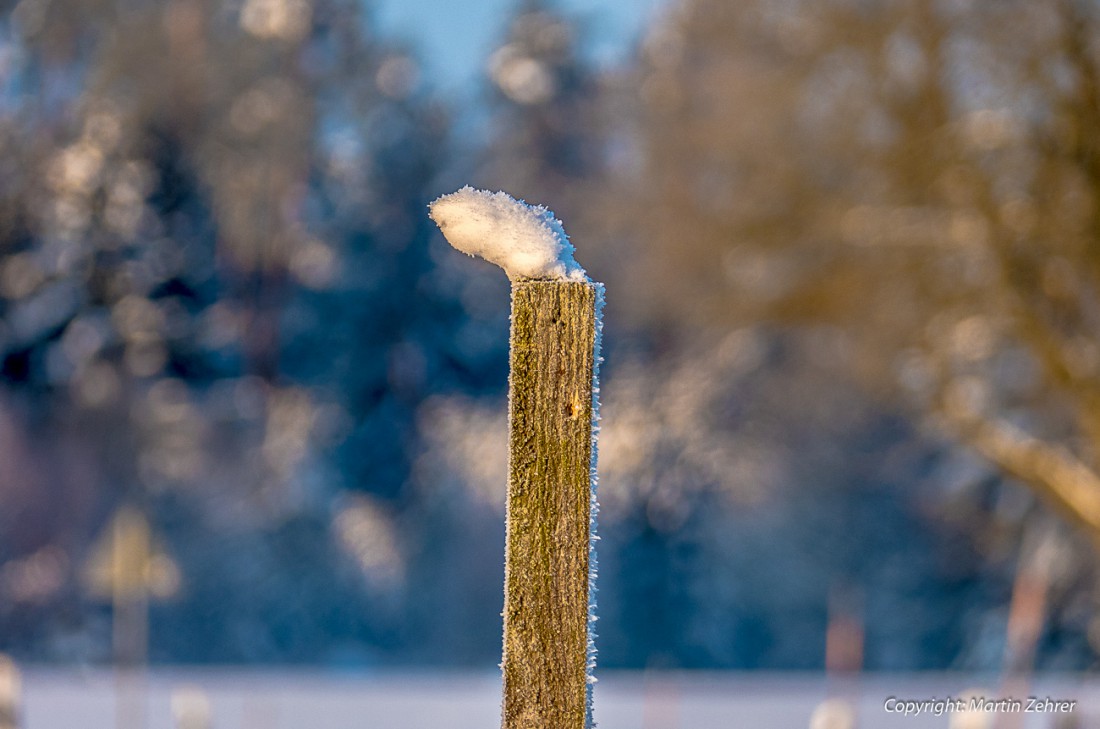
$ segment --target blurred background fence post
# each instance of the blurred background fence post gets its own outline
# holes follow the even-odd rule
[[[18,718],[21,689],[21,680],[19,670],[13,660],[0,653],[0,729],[17,729],[19,722]]]
[[[513,283],[509,428],[509,455],[503,669],[504,679],[503,729],[581,729],[589,723],[588,650],[592,429],[592,382],[595,363],[597,287],[591,283],[555,281],[522,281]]]
[[[180,577],[178,566],[155,543],[150,524],[144,515],[135,507],[124,505],[118,509],[94,550],[86,570],[86,579],[93,595],[110,599],[112,606],[112,647],[117,679],[116,723],[119,729],[144,726],[145,718],[141,673],[147,661],[149,622],[148,614],[150,597],[166,598],[174,594],[179,587]]]
[[[211,729],[211,705],[209,697],[202,689],[196,686],[181,686],[173,691],[171,697],[171,708],[175,729]]]

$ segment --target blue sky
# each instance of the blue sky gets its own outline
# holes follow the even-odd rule
[[[411,44],[424,64],[427,77],[432,86],[448,95],[467,93],[482,71],[484,60],[504,33],[508,20],[520,0],[373,0],[372,16],[378,30],[387,37],[403,40]],[[666,0],[557,0],[556,7],[583,22],[588,46],[585,51],[599,64],[613,64],[624,58],[650,19],[666,4]]]

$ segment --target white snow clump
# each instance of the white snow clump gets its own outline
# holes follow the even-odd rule
[[[573,258],[574,247],[553,212],[542,206],[531,206],[502,192],[494,193],[466,186],[454,193],[441,196],[429,206],[430,216],[437,224],[450,244],[458,250],[473,256],[478,256],[503,268],[511,280],[542,279],[569,281],[588,281],[586,274]]]

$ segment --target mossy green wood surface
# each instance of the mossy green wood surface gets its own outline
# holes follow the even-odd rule
[[[584,729],[587,722],[587,657],[592,435],[592,383],[595,353],[597,288],[593,283],[523,281],[513,283],[509,428],[510,461],[508,486],[503,675],[504,681],[503,729]]]

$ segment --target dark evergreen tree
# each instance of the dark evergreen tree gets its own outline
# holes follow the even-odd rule
[[[103,5],[73,1],[22,7],[12,19],[21,62],[11,74],[0,129],[9,173],[0,192],[6,224],[0,232],[0,419],[12,436],[0,442],[0,460],[13,465],[0,492],[0,563],[32,566],[46,559],[57,574],[35,589],[3,582],[5,626],[45,614],[43,630],[0,634],[0,646],[49,658],[52,632],[96,633],[95,611],[83,605],[81,575],[89,541],[122,500],[140,504],[183,566],[184,592],[154,614],[153,657],[201,660],[326,660],[330,654],[381,655],[398,645],[403,566],[424,534],[400,532],[402,516],[420,497],[406,488],[417,439],[417,409],[434,389],[482,387],[485,361],[504,344],[463,340],[461,279],[432,261],[425,208],[433,178],[446,161],[448,114],[428,97],[412,56],[365,34],[361,8],[356,3],[254,0],[232,5],[194,0]],[[286,615],[274,629],[264,623],[271,615]]]

